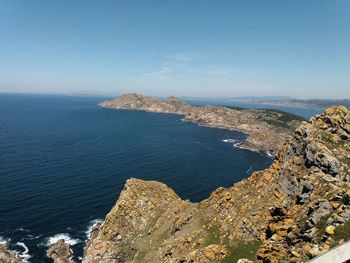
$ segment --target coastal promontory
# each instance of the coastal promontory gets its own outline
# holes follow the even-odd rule
[[[151,112],[176,114],[184,116],[184,120],[193,122],[204,126],[239,131],[247,134],[247,138],[239,147],[259,152],[259,151],[271,154],[275,154],[278,150],[290,137],[293,131],[301,122],[303,118],[292,114],[276,110],[258,109],[247,109],[225,106],[196,106],[190,105],[177,98],[172,96],[164,99],[160,99],[131,93],[123,95],[112,100],[99,103],[101,107],[114,109],[127,110],[139,110]]]

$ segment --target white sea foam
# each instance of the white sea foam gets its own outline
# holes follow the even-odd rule
[[[55,243],[61,239],[64,239],[66,243],[71,244],[69,245],[73,246],[81,242],[79,239],[73,239],[73,238],[69,236],[69,234],[64,233],[60,233],[46,239],[45,245],[48,246],[49,246]]]
[[[27,240],[32,240],[39,239],[42,235],[35,236],[30,234],[28,235],[26,236],[28,237],[23,238]]]
[[[232,143],[234,147],[238,148],[242,148],[240,146],[242,143],[243,142],[236,139],[225,139],[221,141],[224,141],[222,142],[228,143]]]
[[[25,250],[23,252],[15,251],[24,261],[24,262],[29,263],[29,258],[30,260],[31,256],[29,253],[29,250],[27,246],[22,242],[17,242],[16,245],[21,247]]]
[[[235,143],[238,141],[235,139],[225,139],[221,141],[224,141],[222,142],[231,143]]]
[[[241,142],[237,142],[232,145],[237,148],[242,148],[239,146],[243,143]]]
[[[247,171],[246,170],[246,174],[250,175],[252,173],[254,165],[250,165]]]
[[[89,223],[87,230],[86,232],[85,230],[86,237],[86,241],[88,241],[90,237],[90,235],[93,229],[104,220],[101,219],[95,219],[90,222]]]
[[[1,235],[0,237],[0,244],[2,244],[6,243],[6,241]]]
[[[30,232],[30,230],[22,228],[18,228],[17,230],[16,228],[16,231],[29,232]]]
[[[267,156],[274,159],[275,157],[275,156],[268,152],[266,152]]]

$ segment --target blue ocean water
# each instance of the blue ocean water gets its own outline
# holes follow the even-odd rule
[[[11,249],[16,250],[27,256],[29,262],[51,262],[45,257],[47,245],[64,236],[73,246],[75,260],[79,261],[87,236],[86,232],[96,220],[102,219],[115,203],[126,179],[133,177],[164,182],[174,189],[182,198],[196,202],[208,197],[211,191],[220,186],[227,187],[247,176],[253,171],[265,168],[273,161],[263,155],[236,148],[232,144],[222,141],[226,139],[242,140],[246,137],[242,133],[203,127],[181,120],[181,116],[133,111],[110,110],[98,107],[97,103],[104,98],[63,96],[0,94],[0,239],[10,239]]]

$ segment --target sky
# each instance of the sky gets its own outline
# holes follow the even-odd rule
[[[229,97],[248,96],[289,96],[302,99],[313,98],[350,98],[350,1],[346,0],[211,0],[127,0],[121,1],[73,0],[0,0],[0,92],[117,95],[128,92],[159,96]]]

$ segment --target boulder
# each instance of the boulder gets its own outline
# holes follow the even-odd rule
[[[237,263],[252,263],[254,262],[246,258],[242,258],[238,260]]]
[[[335,227],[332,225],[330,225],[325,228],[325,233],[328,235],[334,235],[334,233]]]
[[[318,142],[314,141],[312,141],[306,146],[305,151],[305,160],[307,167],[311,167],[313,166],[318,168],[322,170],[323,172],[328,173],[332,175],[336,175],[339,174],[341,165],[339,161],[326,146]]]
[[[316,210],[312,214],[310,218],[310,222],[314,224],[317,224],[320,220],[323,217],[327,216],[332,212],[333,208],[330,203],[326,201],[323,201],[319,203]]]
[[[49,246],[47,253],[48,257],[52,259],[54,263],[71,263],[72,261],[71,257],[72,255],[70,248],[70,244],[66,243],[64,239],[60,239],[55,243]]]

